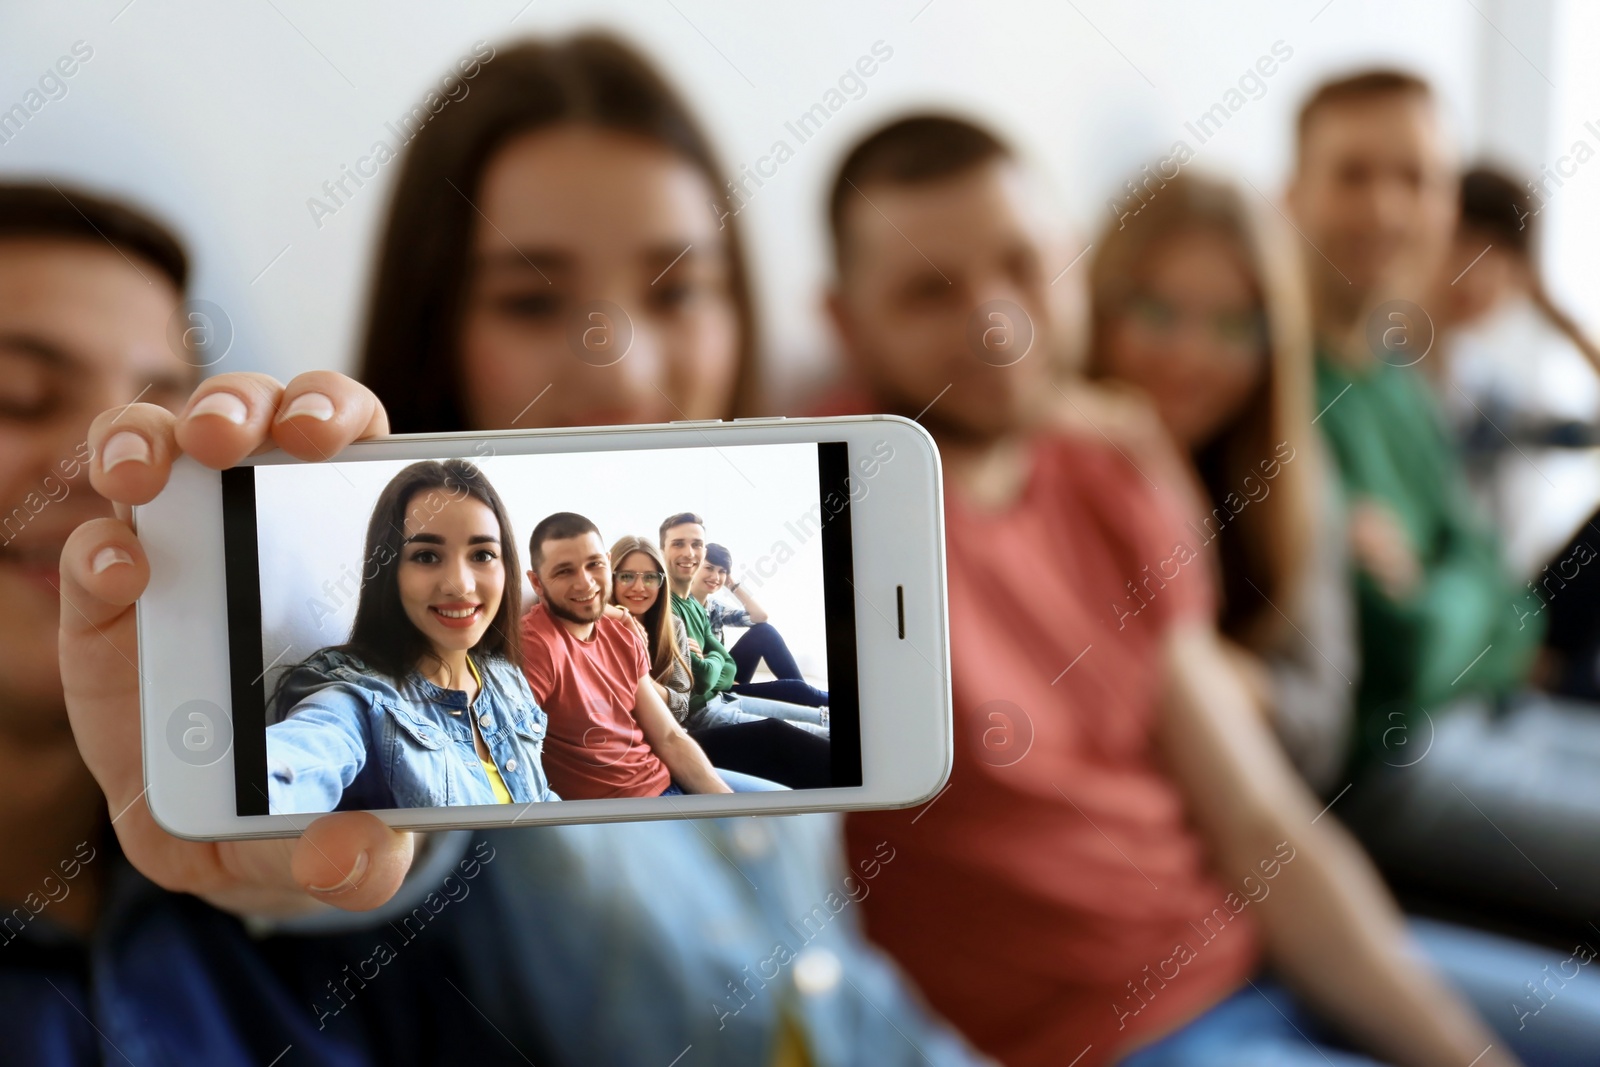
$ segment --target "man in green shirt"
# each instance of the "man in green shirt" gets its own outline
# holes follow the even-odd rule
[[[1405,878],[1463,887],[1576,917],[1600,909],[1600,710],[1529,693],[1526,680],[1544,632],[1539,600],[1507,571],[1496,538],[1473,513],[1461,471],[1419,366],[1434,338],[1426,310],[1410,301],[1427,293],[1442,267],[1458,214],[1457,162],[1429,85],[1405,72],[1373,71],[1325,84],[1301,108],[1289,206],[1305,244],[1317,337],[1317,422],[1327,439],[1345,490],[1363,659],[1350,794],[1339,809],[1384,867]]]
[[[823,737],[829,736],[825,710],[761,697],[732,693],[737,667],[732,654],[713,633],[707,608],[691,595],[690,586],[705,559],[706,546],[704,521],[697,513],[685,512],[669,516],[659,528],[661,547],[667,567],[673,612],[687,634],[693,683],[686,722],[695,724],[691,730],[764,718],[780,719]]]

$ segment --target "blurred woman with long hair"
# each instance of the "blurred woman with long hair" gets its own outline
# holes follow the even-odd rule
[[[499,49],[471,82],[471,90],[421,129],[407,150],[380,244],[359,378],[382,399],[396,432],[477,431],[730,417],[759,413],[755,348],[758,331],[739,227],[711,146],[682,98],[637,51],[609,36],[590,34]],[[798,983],[770,982],[753,998],[732,995],[792,932],[785,920],[806,913],[844,877],[837,819],[804,817],[552,827],[492,835],[499,858],[485,873],[505,904],[466,939],[479,961],[462,992],[492,1016],[529,1020],[565,1063],[670,1063],[688,1047],[718,1063],[964,1064],[978,1059],[946,1025],[927,1014],[895,969],[851,927],[833,926],[826,964],[850,979],[803,1001]]]
[[[1108,227],[1097,240],[1090,274],[1092,317],[1089,374],[1130,384],[1145,393],[1189,463],[1185,471],[1195,500],[1191,546],[1219,570],[1222,598],[1220,626],[1248,683],[1301,772],[1319,790],[1331,786],[1346,760],[1353,704],[1356,653],[1340,508],[1312,427],[1311,354],[1306,298],[1292,251],[1234,187],[1212,178],[1183,174],[1165,184],[1137,213]]]

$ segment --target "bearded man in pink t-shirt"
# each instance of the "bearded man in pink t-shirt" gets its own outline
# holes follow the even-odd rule
[[[779,789],[758,778],[715,769],[697,743],[679,726],[651,682],[647,652],[633,625],[606,613],[611,578],[609,557],[593,522],[580,515],[562,511],[540,521],[530,538],[528,576],[540,600],[521,621],[522,668],[537,701],[549,719],[542,761],[554,791],[567,800]]]
[[[837,278],[828,306],[846,351],[851,379],[821,414],[889,411],[917,418],[937,439],[944,464],[956,758],[948,789],[919,811],[850,814],[846,824],[853,854],[889,839],[900,857],[863,903],[868,933],[896,956],[941,1012],[1007,1065],[1322,1063],[1352,1042],[1396,1064],[1515,1063],[1464,1002],[1418,959],[1401,916],[1364,857],[1293,772],[1218,641],[1209,561],[1192,550],[1162,445],[1109,427],[1083,387],[1066,380],[1061,347],[1075,312],[1071,249],[1048,245],[1030,176],[997,137],[960,119],[928,115],[899,121],[862,141],[842,164],[830,206]]]

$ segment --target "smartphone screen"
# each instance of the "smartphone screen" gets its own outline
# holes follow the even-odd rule
[[[686,790],[652,747],[629,690],[643,670],[666,708],[733,788],[830,788],[862,785],[850,503],[850,450],[844,441],[502,455],[480,441],[476,453],[427,461],[471,476],[436,485],[438,471],[405,459],[241,466],[221,473],[237,815],[247,816],[340,810],[671,795]],[[544,558],[542,599],[530,571],[530,538],[543,519],[579,515],[595,532],[540,543],[579,552],[573,560]],[[441,666],[464,642],[470,683]],[[702,520],[673,527],[673,544],[663,545],[663,522],[685,514]],[[568,517],[548,527],[560,535],[576,529]]]

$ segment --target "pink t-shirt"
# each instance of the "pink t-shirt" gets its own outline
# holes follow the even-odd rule
[[[1232,881],[1220,878],[1156,742],[1164,637],[1179,620],[1207,620],[1214,611],[1212,580],[1175,506],[1118,453],[1099,442],[1045,436],[1034,442],[1031,474],[1020,500],[999,513],[972,509],[953,486],[946,494],[948,592],[956,746],[949,789],[921,809],[849,815],[846,831],[854,860],[890,855],[863,906],[868,934],[892,952],[934,1003],[979,1046],[1012,1067],[1106,1064],[1131,1043],[1179,1025],[1238,989],[1262,958],[1256,915]]]
[[[566,800],[658,795],[671,784],[670,772],[649,746],[633,713],[639,680],[650,672],[645,646],[630,624],[602,615],[587,643],[574,638],[540,603],[521,619],[523,670],[536,699],[550,718],[542,761],[552,789]]]

